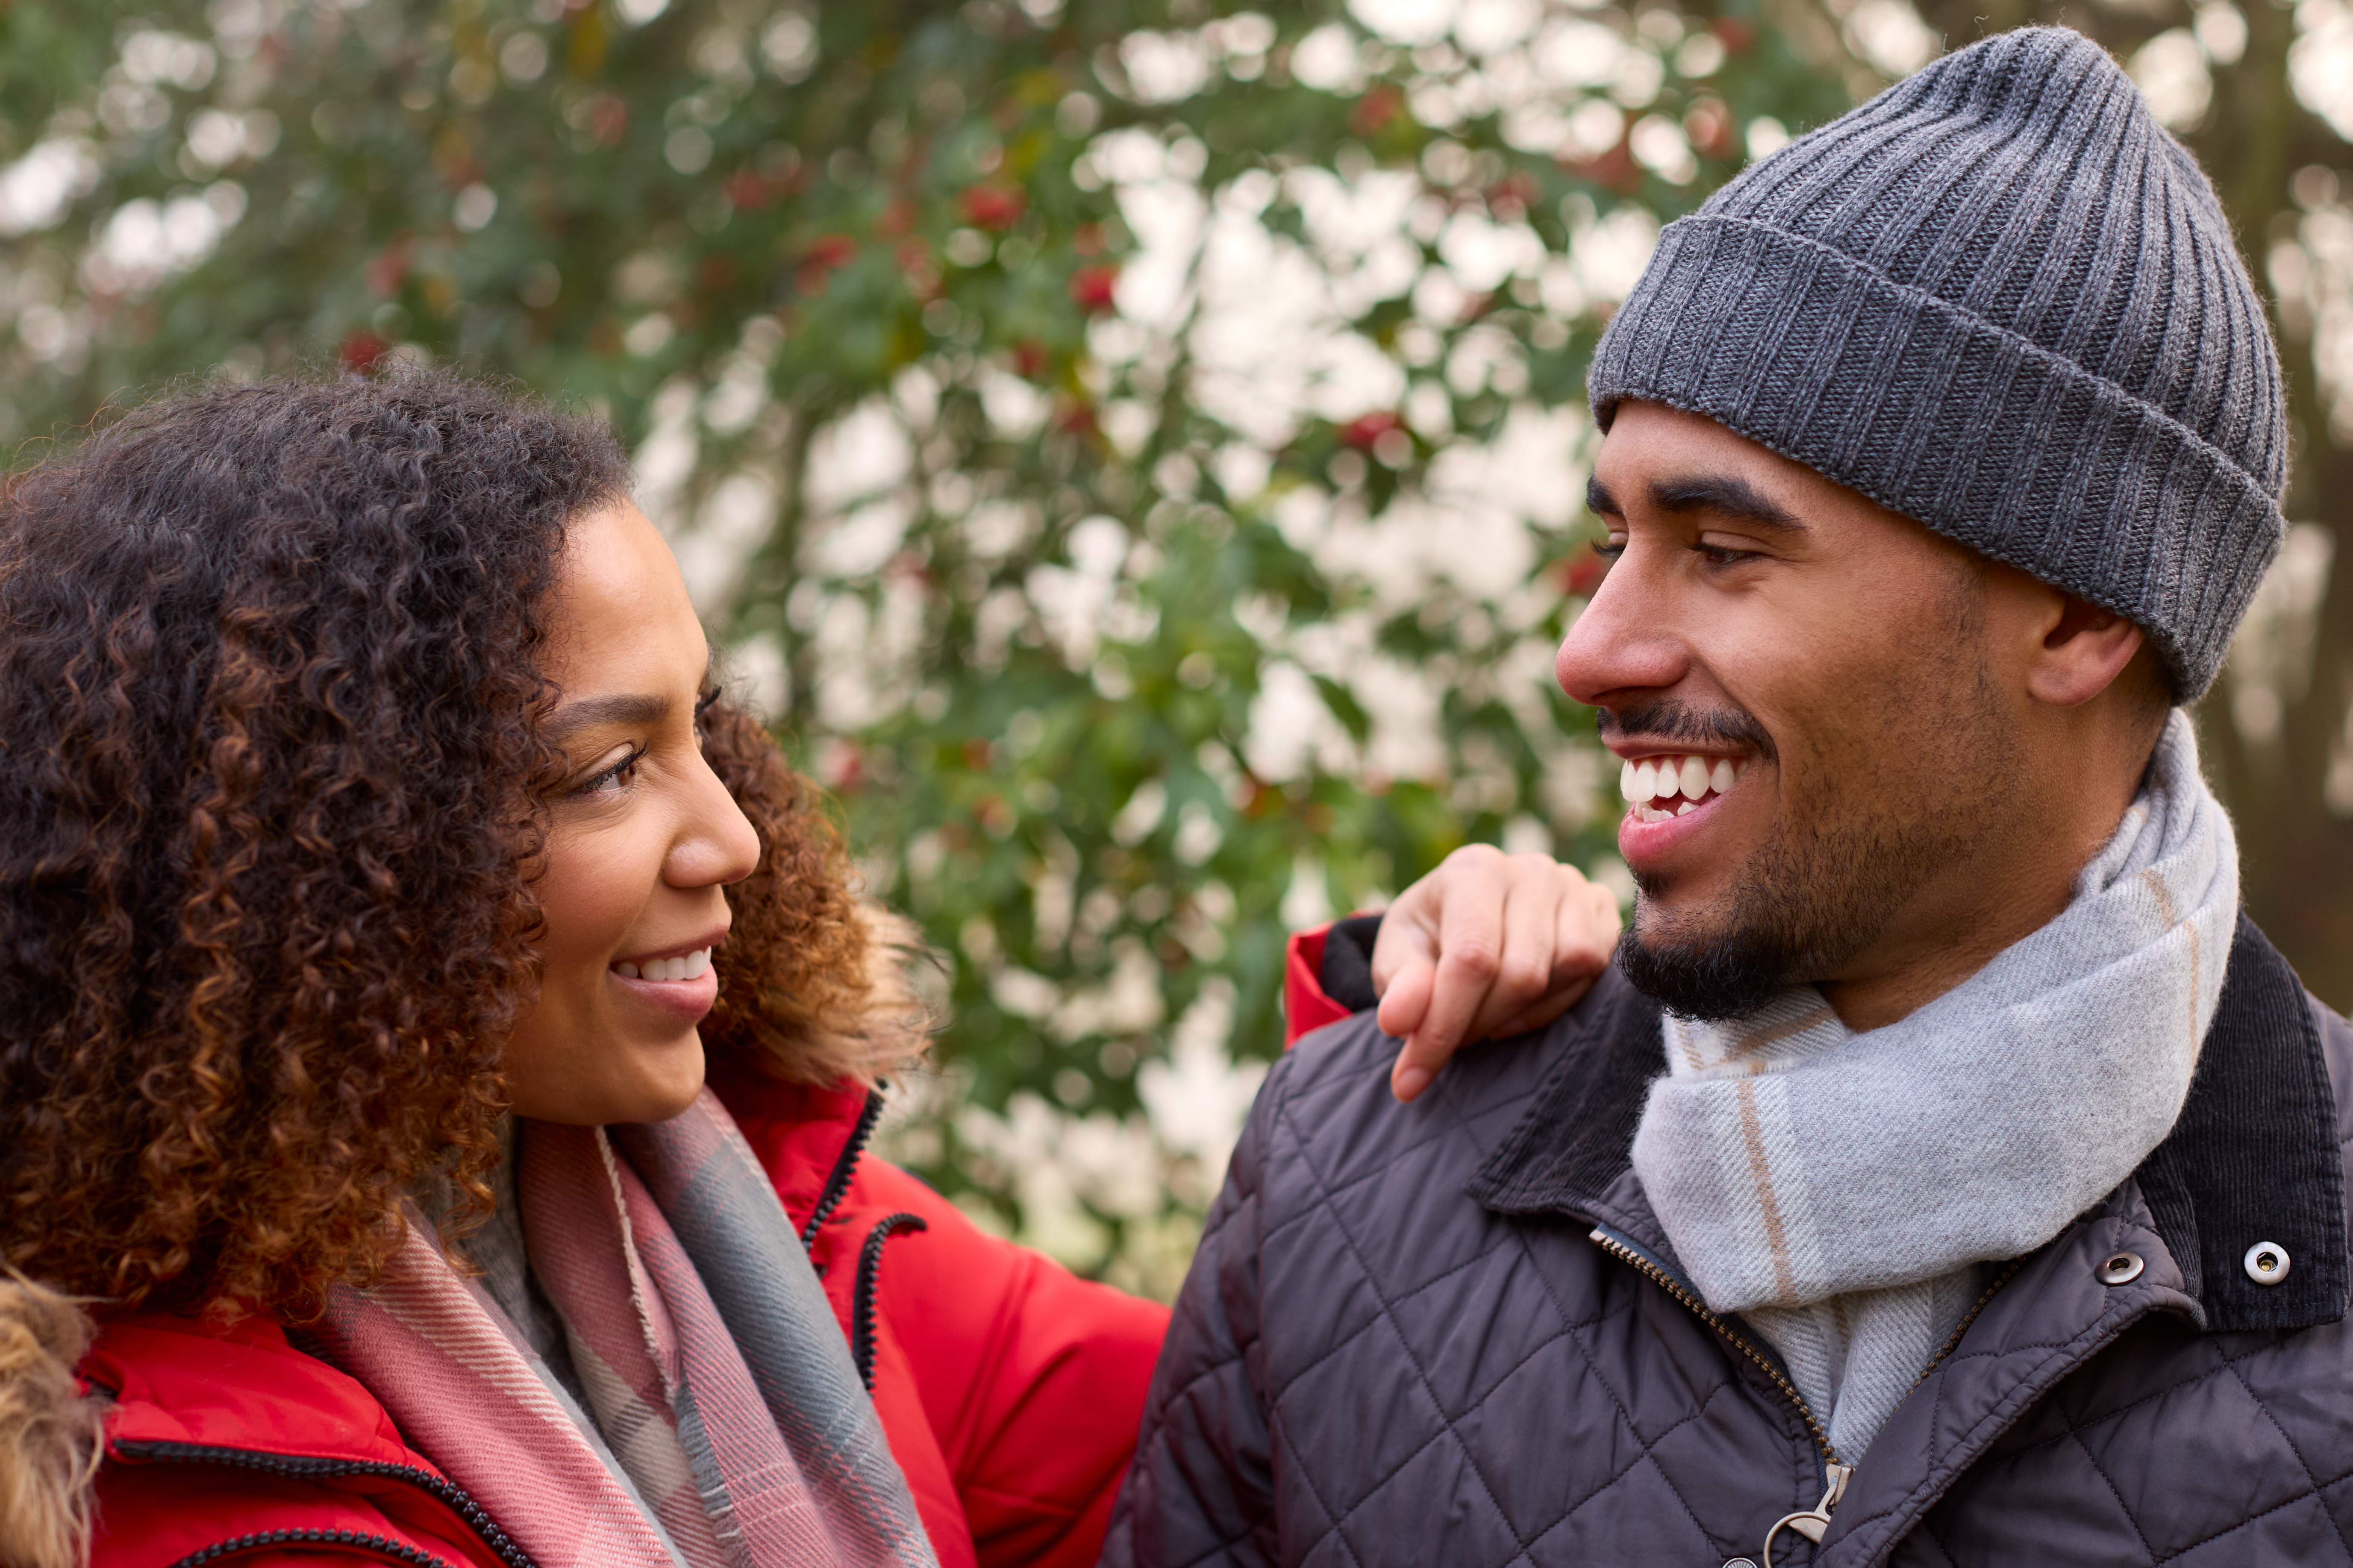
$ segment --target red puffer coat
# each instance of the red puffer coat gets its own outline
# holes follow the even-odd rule
[[[820,1090],[714,1076],[713,1087],[734,1115],[802,1231],[944,1568],[1085,1568],[1093,1562],[1128,1461],[1167,1316],[1166,1309],[1077,1279],[1042,1257],[982,1233],[955,1206],[909,1174],[861,1153],[881,1100],[857,1089]],[[292,1347],[278,1325],[254,1320],[220,1331],[185,1319],[143,1314],[109,1321],[79,1368],[85,1384],[112,1391],[92,1568],[175,1568],[229,1562],[245,1568],[362,1563],[514,1568],[525,1559],[470,1500],[404,1441],[382,1406],[356,1381]]]

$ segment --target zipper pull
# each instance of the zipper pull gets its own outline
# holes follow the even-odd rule
[[[1827,1460],[1828,1487],[1820,1500],[1813,1510],[1788,1514],[1777,1521],[1768,1531],[1763,1552],[1763,1568],[1773,1568],[1773,1545],[1781,1531],[1788,1530],[1817,1544],[1820,1542],[1831,1521],[1831,1515],[1841,1500],[1852,1470],[1852,1466]]]

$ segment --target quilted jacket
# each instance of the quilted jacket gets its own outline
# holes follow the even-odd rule
[[[2242,921],[2188,1103],[2169,1139],[2122,1186],[2044,1247],[2010,1265],[1863,1456],[1834,1454],[1764,1340],[1701,1306],[1629,1166],[1647,1082],[1662,1069],[1658,1011],[1613,972],[1574,1013],[1542,1033],[1465,1054],[1412,1106],[1388,1098],[1389,1042],[1364,1015],[1312,1033],[1269,1073],[1180,1300],[1103,1562],[1110,1568],[1277,1563],[1356,1568],[1604,1563],[2013,1568],[2019,1564],[2353,1564],[2353,1369],[2343,1147],[2353,1128],[2353,1029],[2312,999],[2253,925]],[[1362,948],[1342,925],[1320,965],[1324,989],[1362,1006]]]
[[[960,1210],[908,1173],[861,1152],[881,1102],[867,1090],[804,1089],[746,1074],[712,1079],[801,1229],[943,1568],[1082,1568],[1093,1560],[1123,1472],[1166,1316],[1164,1308],[1072,1277],[1046,1258],[980,1232]],[[251,1318],[225,1330],[187,1318],[148,1314],[107,1320],[80,1366],[84,1386],[107,1398],[107,1456],[97,1479],[97,1538],[90,1568],[187,1568],[220,1561],[277,1568],[398,1563],[420,1568],[529,1568],[530,1559],[400,1434],[376,1400],[351,1377],[295,1348],[277,1323]]]

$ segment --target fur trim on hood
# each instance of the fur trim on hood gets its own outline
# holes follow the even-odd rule
[[[860,900],[855,913],[866,934],[865,992],[862,1005],[836,1016],[811,1019],[794,1034],[764,1034],[769,1069],[788,1081],[825,1085],[846,1079],[870,1088],[882,1076],[908,1071],[923,1059],[937,1021],[936,1013],[917,989],[916,975],[937,965],[913,921],[875,902]]]
[[[10,1568],[79,1568],[89,1560],[91,1489],[103,1451],[103,1399],[82,1394],[74,1369],[90,1342],[94,1329],[79,1300],[0,1268],[0,1563]]]

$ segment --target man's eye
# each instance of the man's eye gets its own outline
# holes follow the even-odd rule
[[[1622,556],[1627,547],[1627,541],[1622,538],[1610,538],[1596,542],[1593,546],[1594,553],[1605,561],[1614,562]]]
[[[1712,565],[1726,565],[1755,558],[1759,552],[1714,544],[1702,541],[1694,543],[1692,548]]]

